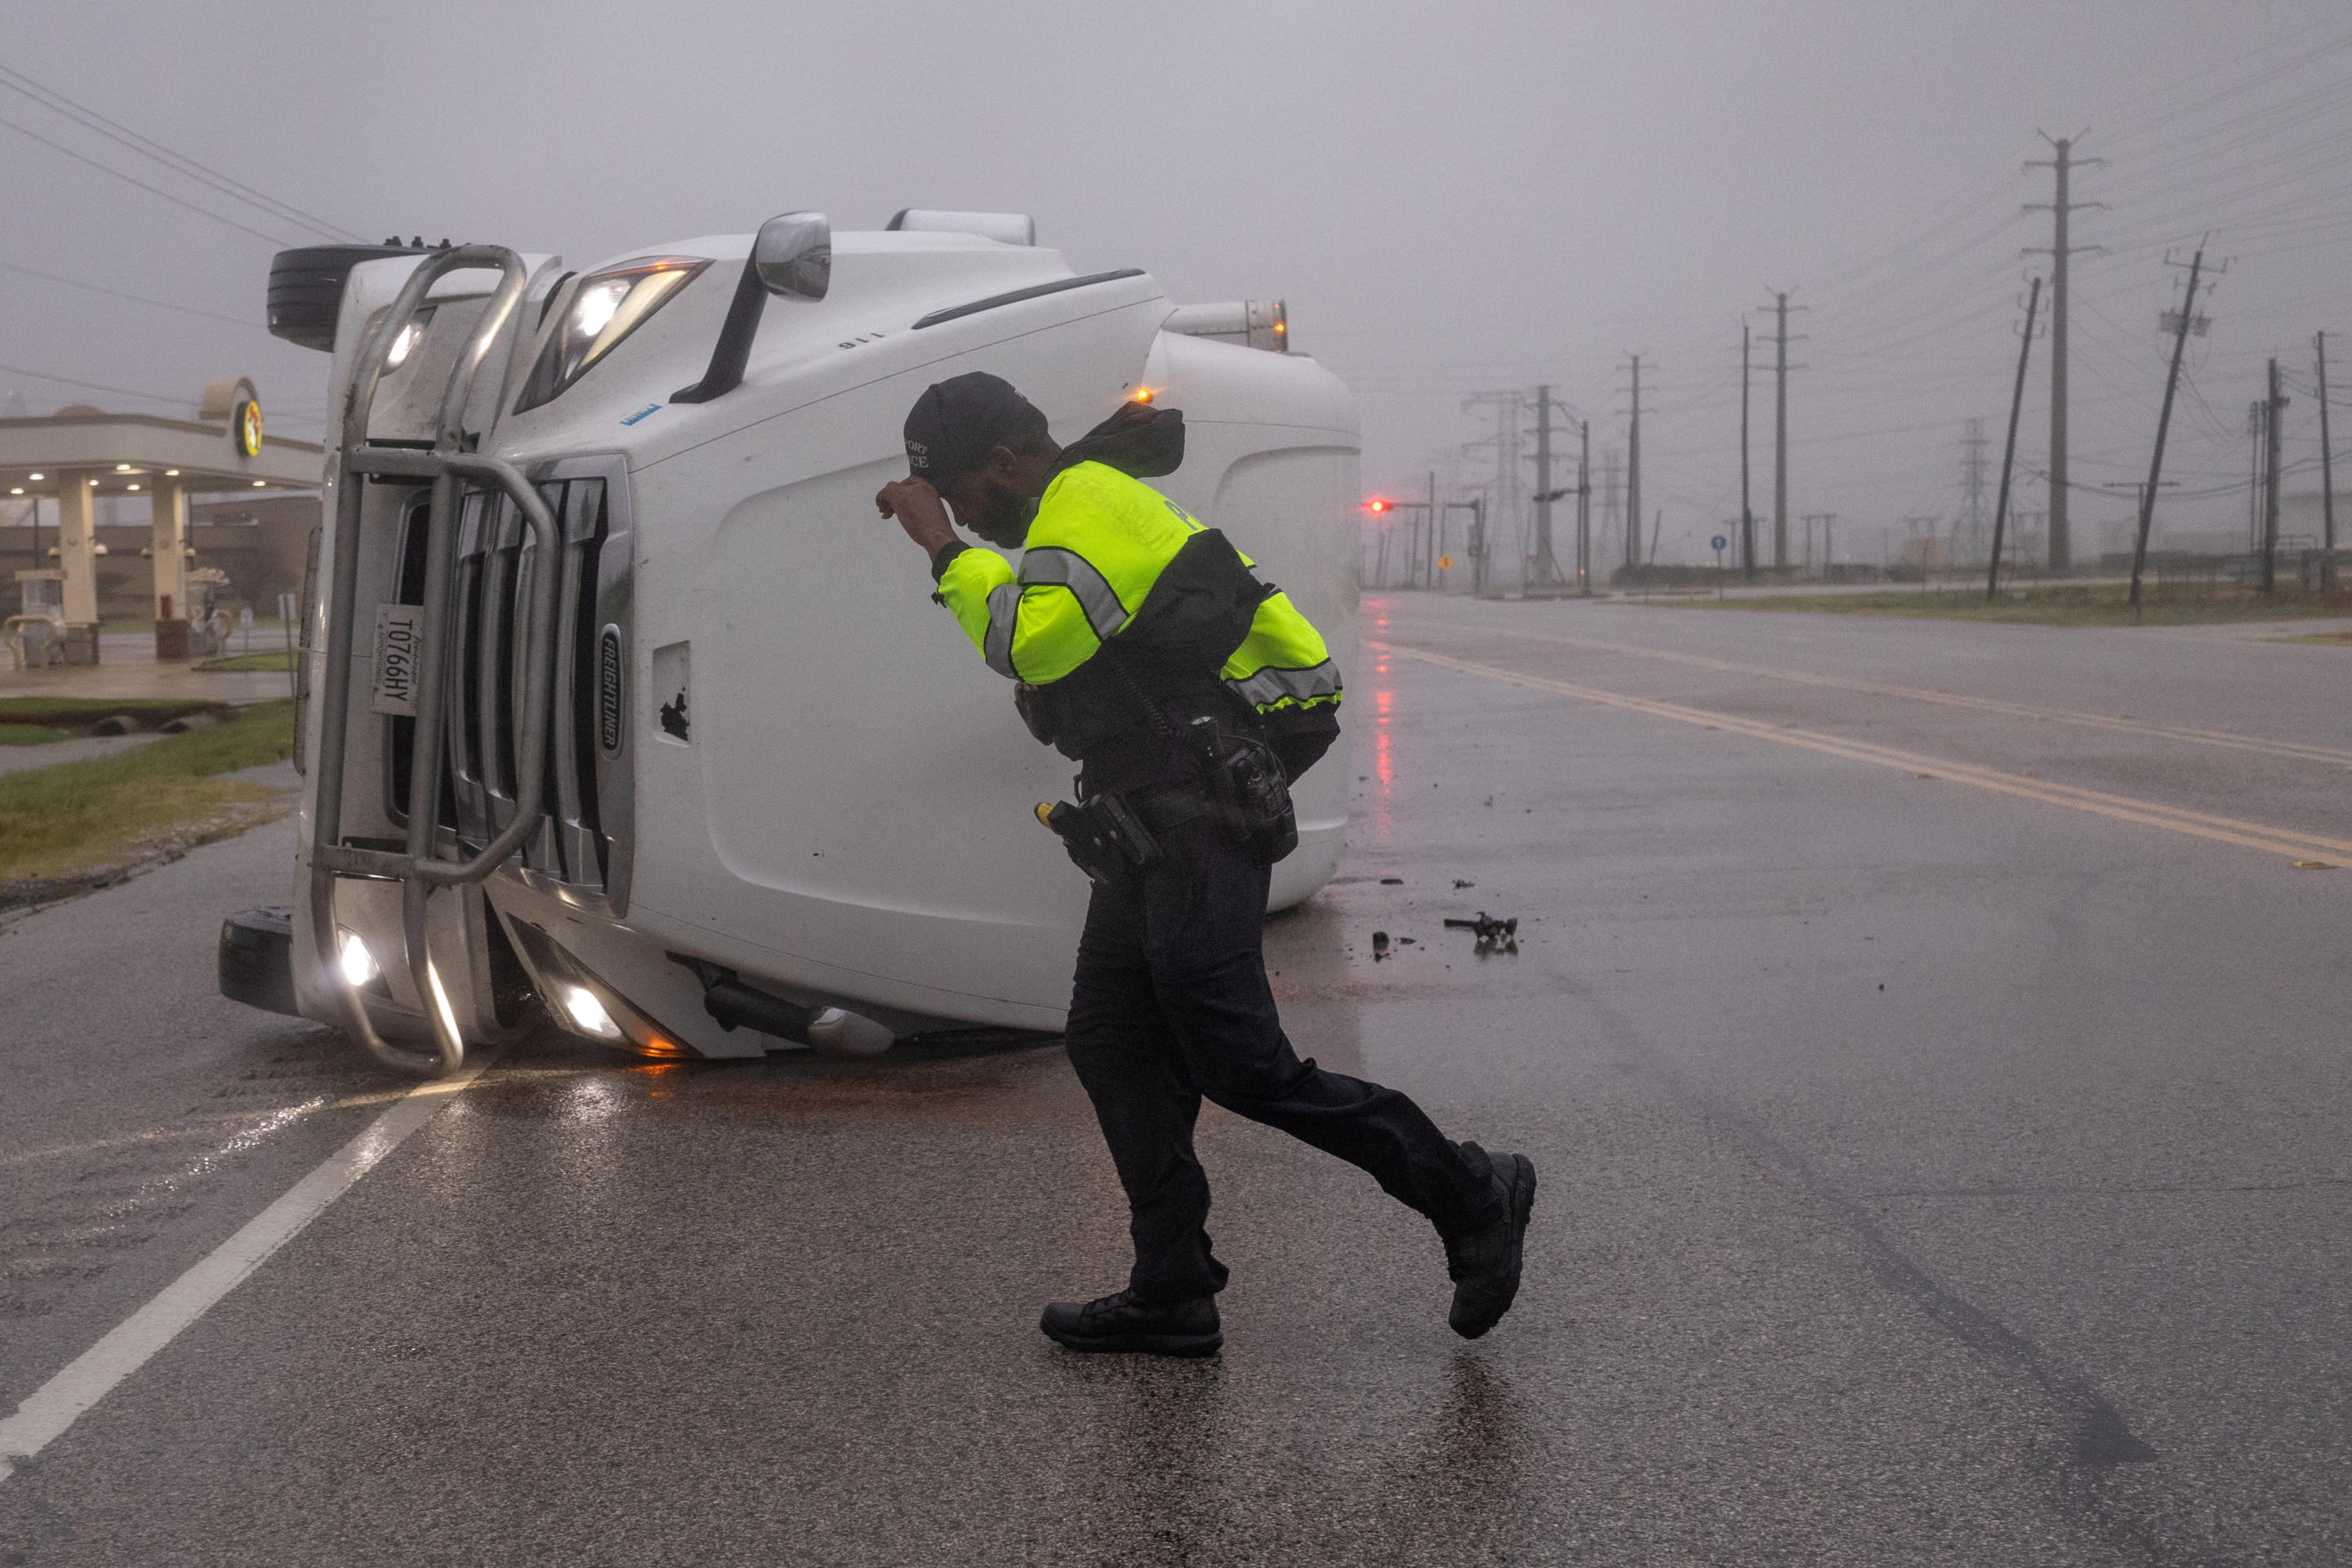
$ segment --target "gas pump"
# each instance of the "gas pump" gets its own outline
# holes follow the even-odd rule
[[[58,569],[19,571],[16,575],[20,591],[21,611],[5,621],[4,635],[16,668],[41,668],[65,661],[64,574]]]
[[[209,659],[222,655],[227,647],[231,621],[226,610],[217,607],[217,601],[228,585],[227,574],[218,568],[194,568],[184,575],[191,657]]]

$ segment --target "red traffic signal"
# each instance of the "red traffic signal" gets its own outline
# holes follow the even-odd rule
[[[1375,498],[1367,502],[1367,510],[1375,513],[1382,513],[1390,509],[1391,503],[1384,499]]]

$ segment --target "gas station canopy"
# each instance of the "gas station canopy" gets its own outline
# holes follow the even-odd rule
[[[94,625],[97,619],[95,497],[138,494],[148,498],[154,537],[156,616],[159,622],[173,619],[186,602],[177,574],[185,543],[187,494],[236,490],[316,489],[323,479],[323,448],[317,444],[266,435],[258,399],[249,380],[230,377],[208,384],[196,422],[75,405],[46,417],[0,419],[0,500],[56,501],[65,617],[69,626]]]

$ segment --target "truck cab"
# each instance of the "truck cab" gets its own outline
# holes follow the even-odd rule
[[[446,1072],[544,1012],[572,1033],[654,1056],[740,1057],[802,1047],[870,1053],[905,1037],[972,1029],[1058,1031],[1088,887],[1032,812],[1068,790],[1067,764],[1017,721],[1011,686],[977,658],[873,493],[905,470],[900,421],[927,384],[974,369],[1013,381],[1067,442],[1134,397],[1184,410],[1185,462],[1155,487],[1238,544],[1324,633],[1346,676],[1353,674],[1358,419],[1345,385],[1288,345],[1278,303],[1180,310],[1139,268],[1079,274],[1009,215],[901,215],[886,231],[835,233],[822,215],[797,213],[748,233],[667,241],[584,269],[493,247],[320,247],[281,255],[272,275],[271,329],[334,355],[316,584],[304,607],[298,719],[304,783],[287,947],[292,1005],[407,1071]],[[1349,798],[1344,762],[1298,780],[1299,848],[1275,868],[1273,907],[1305,900],[1331,878],[1342,848]]]

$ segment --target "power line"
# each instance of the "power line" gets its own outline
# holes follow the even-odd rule
[[[326,238],[357,241],[360,237],[261,192],[123,125],[15,69],[0,64],[0,85],[60,113],[98,134],[281,221],[291,221]]]
[[[153,307],[206,318],[259,331],[267,330],[260,322],[201,309],[161,300],[11,263],[0,262],[0,269]]]
[[[205,206],[163,190],[5,118],[0,118],[0,127],[5,127],[88,166],[101,171],[159,197],[284,249],[290,243],[279,236],[268,234]]]
[[[186,396],[173,396],[102,384],[97,384],[6,363],[0,363],[0,372],[84,389],[163,404],[185,406],[195,400]],[[298,415],[272,415],[273,420],[303,425],[315,425],[324,423],[320,418]]]

